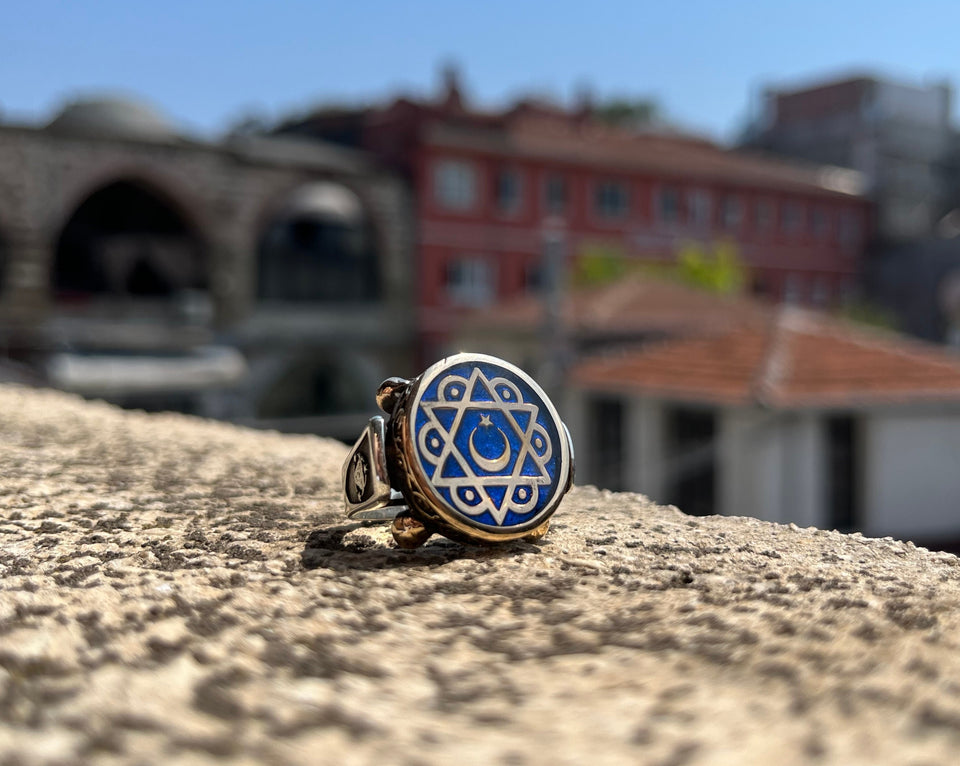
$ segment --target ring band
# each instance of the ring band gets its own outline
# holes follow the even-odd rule
[[[343,464],[342,478],[347,516],[362,519],[394,519],[394,532],[417,528],[417,545],[434,532],[465,543],[485,544],[542,537],[556,508],[573,481],[574,455],[569,433],[546,394],[534,380],[516,366],[495,357],[477,354],[458,354],[437,362],[412,381],[391,377],[381,385],[376,398],[389,419],[377,416],[370,420]]]

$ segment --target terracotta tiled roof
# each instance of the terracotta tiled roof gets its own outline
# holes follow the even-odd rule
[[[583,361],[571,369],[571,382],[586,389],[637,391],[673,399],[719,404],[757,403],[773,407],[838,407],[915,402],[960,402],[960,359],[945,351],[897,336],[861,328],[811,312],[789,308],[769,313],[765,321],[746,323],[723,332],[662,342],[640,349],[624,350]]]
[[[592,389],[639,392],[657,395],[670,399],[725,404],[746,403],[750,398],[757,369],[762,364],[766,348],[765,339],[761,333],[743,331],[719,336],[662,342],[643,349],[621,350],[581,362],[570,371],[570,380],[575,386]]]

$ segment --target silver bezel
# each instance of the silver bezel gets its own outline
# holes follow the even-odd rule
[[[485,537],[489,535],[514,537],[540,527],[555,511],[572,481],[572,448],[568,431],[551,400],[535,380],[522,370],[506,361],[489,355],[470,353],[461,353],[443,359],[430,366],[413,382],[409,397],[407,433],[410,443],[405,445],[405,450],[410,457],[408,470],[417,486],[430,500],[431,504],[447,523],[465,532],[481,533]],[[553,484],[553,495],[547,505],[535,516],[523,524],[504,527],[479,523],[467,515],[452,507],[439,493],[423,471],[417,451],[413,442],[415,438],[416,415],[420,408],[422,395],[435,378],[451,367],[473,362],[502,368],[517,376],[539,396],[555,426],[559,443],[555,446],[561,450],[559,471]]]

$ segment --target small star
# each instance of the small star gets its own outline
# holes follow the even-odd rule
[[[492,426],[491,417],[487,414],[482,414],[479,425],[482,426]]]

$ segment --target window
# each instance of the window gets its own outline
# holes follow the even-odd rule
[[[764,274],[755,272],[752,277],[751,284],[751,290],[752,294],[762,298],[770,297],[771,289],[769,278]]]
[[[801,204],[796,202],[787,202],[783,204],[782,217],[782,229],[784,234],[794,236],[799,234],[803,228],[803,208]]]
[[[434,185],[436,201],[443,207],[450,210],[463,211],[472,209],[475,204],[477,193],[477,175],[475,167],[466,161],[443,160],[437,164],[434,171]]]
[[[782,299],[784,303],[795,304],[800,302],[802,295],[802,281],[800,275],[795,273],[791,273],[786,276],[784,283]]]
[[[477,256],[455,258],[447,264],[445,286],[450,302],[456,305],[475,307],[489,305],[495,297],[495,267],[488,259]]]
[[[817,206],[812,210],[811,221],[813,234],[819,239],[823,239],[827,237],[829,233],[830,220],[827,210],[821,206]]]
[[[694,190],[688,193],[688,220],[691,225],[697,228],[709,228],[711,220],[711,197],[708,191],[702,190]]]
[[[562,175],[556,174],[551,174],[545,179],[544,199],[546,212],[550,214],[559,215],[565,213],[567,204],[567,187],[566,180]]]
[[[756,227],[759,232],[768,232],[773,229],[774,221],[774,205],[770,200],[766,199],[757,200],[756,211]]]
[[[716,420],[713,411],[683,408],[668,410],[666,420],[670,474],[668,478],[668,501],[690,515],[708,515],[715,513],[716,456],[715,452]]]
[[[722,225],[729,230],[734,230],[740,227],[742,220],[742,206],[740,198],[734,195],[726,195],[723,199],[721,211]]]
[[[593,465],[593,481],[599,487],[612,490],[622,490],[624,470],[624,430],[625,407],[620,399],[609,397],[596,397],[589,401],[589,411],[593,434],[593,449],[592,453]]]
[[[598,215],[605,218],[620,218],[626,215],[629,203],[627,190],[625,185],[619,182],[606,181],[598,183],[595,190],[595,209]]]
[[[659,189],[657,197],[657,217],[660,222],[670,224],[674,224],[679,221],[680,213],[680,205],[679,194],[676,188],[667,186]]]
[[[851,416],[835,416],[827,419],[826,423],[827,437],[827,481],[829,524],[832,528],[842,531],[852,531],[860,526],[858,486],[860,469],[856,421]]]
[[[817,306],[823,306],[827,305],[831,298],[830,291],[830,285],[827,277],[819,274],[814,280],[811,296],[812,303]]]
[[[519,171],[506,169],[499,172],[496,179],[496,207],[501,214],[514,214],[520,210],[522,198],[522,181]]]
[[[852,211],[847,210],[841,213],[838,235],[841,244],[848,245],[854,244],[859,240],[861,233],[859,220],[856,214]]]
[[[523,276],[524,289],[527,293],[534,294],[540,294],[544,289],[546,281],[543,265],[540,260],[530,260],[524,265]]]
[[[842,281],[838,290],[838,298],[841,303],[848,304],[857,299],[859,292],[856,283],[852,280],[847,279]]]

